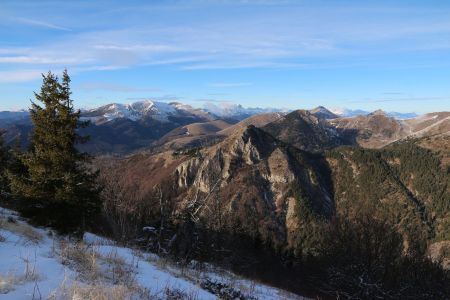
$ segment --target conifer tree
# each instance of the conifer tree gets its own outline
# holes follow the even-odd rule
[[[65,69],[61,83],[58,77],[50,72],[43,76],[43,82],[40,92],[35,94],[36,102],[32,102],[30,113],[33,125],[28,152],[19,157],[26,170],[12,177],[12,189],[23,201],[27,201],[27,211],[40,220],[65,230],[77,227],[83,227],[86,221],[96,214],[100,207],[99,188],[96,183],[97,173],[88,170],[89,155],[77,151],[76,144],[85,142],[88,138],[78,135],[77,129],[88,124],[80,122],[80,111],[75,111],[71,97],[70,84],[70,77]]]
[[[9,158],[8,148],[6,146],[4,142],[3,135],[4,137],[5,132],[0,130],[0,196],[6,192],[8,187],[8,184],[6,174],[8,166]]]

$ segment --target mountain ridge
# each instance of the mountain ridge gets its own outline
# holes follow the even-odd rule
[[[398,119],[385,112],[379,110],[368,114],[349,117],[341,117],[321,105],[312,110],[298,110],[290,112],[277,111],[268,113],[259,113],[263,111],[273,111],[274,109],[245,108],[240,105],[227,105],[221,118],[210,110],[198,108],[177,102],[170,103],[147,100],[143,100],[127,104],[113,103],[96,108],[81,111],[81,119],[90,121],[93,125],[81,131],[91,136],[91,142],[82,146],[83,150],[93,153],[113,153],[126,154],[137,150],[154,148],[163,149],[181,149],[185,147],[196,147],[202,144],[220,141],[240,128],[252,125],[263,127],[282,140],[297,139],[299,148],[311,150],[300,145],[300,133],[310,136],[304,142],[311,145],[311,139],[319,138],[315,141],[317,151],[344,144],[358,144],[364,147],[377,148],[408,137],[419,137],[450,132],[449,118],[446,112],[432,113],[410,119]],[[18,137],[24,148],[27,144],[27,138],[32,126],[28,111],[17,112],[0,112],[0,126],[8,131],[5,138],[8,144],[13,144]],[[194,123],[190,134],[180,135],[179,133],[185,131],[183,127]],[[303,126],[310,127],[293,133],[289,133],[289,129],[298,129]],[[215,130],[215,122],[220,125],[220,130]],[[282,131],[276,133],[275,127]]]

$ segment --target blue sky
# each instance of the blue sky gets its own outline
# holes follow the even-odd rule
[[[264,0],[230,1],[226,0],[146,1],[15,1],[1,0],[0,5],[0,110],[26,108],[41,83],[40,73],[50,70],[59,73],[66,67],[72,78],[73,97],[77,106],[84,108],[114,102],[131,102],[143,98],[164,101],[178,101],[201,107],[208,102],[236,103],[253,107],[311,108],[316,106],[339,107],[421,113],[435,111],[450,110],[450,1],[314,1]]]

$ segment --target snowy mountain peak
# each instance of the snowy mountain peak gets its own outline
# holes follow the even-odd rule
[[[89,120],[97,124],[101,124],[118,119],[128,119],[134,121],[138,121],[143,119],[150,118],[163,122],[169,122],[169,117],[199,117],[208,119],[212,117],[205,111],[193,108],[192,106],[176,102],[167,103],[165,102],[160,102],[149,100],[144,100],[126,104],[112,103],[94,109],[82,111],[82,119]]]
[[[142,100],[144,101],[140,101],[132,103],[128,105],[128,109],[134,111],[139,112],[144,114],[150,111],[155,104],[153,101],[147,100]]]
[[[361,115],[365,115],[369,114],[369,112],[362,110],[358,109],[354,110],[342,107],[337,107],[339,108],[334,108],[330,110],[333,113],[341,117],[351,117]]]
[[[246,108],[239,104],[231,103],[221,103],[217,104],[211,103],[206,103],[204,109],[206,111],[210,113],[219,117],[232,118],[240,120],[244,119],[248,117],[256,114],[278,112],[282,112],[286,110],[274,108],[267,108],[253,107],[255,108],[248,107]]]
[[[342,108],[337,108],[331,109],[331,112],[341,117],[352,117],[356,116],[377,115],[386,115],[400,120],[405,119],[409,119],[414,118],[418,116],[416,113],[410,113],[390,112],[386,112],[382,110],[377,110],[371,113],[370,112],[358,109],[354,110],[340,107]]]
[[[328,119],[334,119],[339,117],[338,115],[332,112],[323,106],[319,106],[315,108],[311,110],[310,109],[310,113],[314,115],[319,118]]]
[[[369,114],[372,116],[381,115],[386,116],[387,114],[387,113],[380,109],[376,110]]]

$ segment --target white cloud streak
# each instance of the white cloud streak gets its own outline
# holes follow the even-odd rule
[[[11,71],[0,71],[0,83],[25,82],[35,80],[41,78],[42,71],[40,70],[13,70]]]
[[[42,27],[50,29],[58,30],[63,31],[71,31],[71,29],[61,26],[56,25],[48,22],[37,20],[19,17],[18,18],[14,18],[13,21],[23,24],[34,26]]]
[[[399,53],[403,51],[425,51],[450,49],[450,43],[442,42],[445,37],[450,38],[450,23],[445,13],[438,10],[402,9],[388,5],[377,10],[365,5],[318,6],[299,4],[289,1],[277,5],[276,1],[261,0],[235,4],[231,1],[194,1],[189,5],[177,7],[168,5],[154,8],[150,5],[139,7],[130,7],[125,11],[134,18],[125,18],[122,11],[113,9],[103,14],[104,19],[87,18],[92,23],[78,24],[85,29],[77,31],[51,23],[24,17],[14,18],[15,22],[65,32],[46,42],[17,47],[0,48],[0,68],[4,65],[16,69],[16,73],[29,74],[22,78],[15,76],[10,77],[20,81],[37,79],[30,75],[29,69],[70,67],[73,72],[107,71],[131,68],[137,66],[168,66],[186,71],[225,69],[265,68],[270,69],[294,69],[330,66],[349,65],[350,60],[338,65],[333,61],[341,58],[366,57],[371,55]],[[193,17],[203,5],[210,6],[209,16],[187,22],[175,19],[181,15]],[[240,11],[251,5],[265,5],[270,2],[270,8],[266,9]],[[228,10],[225,19],[222,12],[223,8]]]

